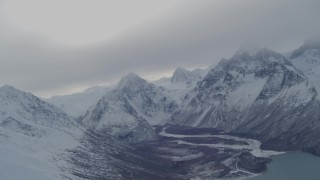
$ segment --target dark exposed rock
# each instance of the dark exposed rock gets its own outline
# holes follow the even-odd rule
[[[251,153],[247,152],[243,152],[245,153],[241,153],[238,157],[238,168],[239,168],[255,173],[261,173],[267,170],[266,162],[267,163],[271,162],[271,159],[266,158],[262,158],[254,157]]]

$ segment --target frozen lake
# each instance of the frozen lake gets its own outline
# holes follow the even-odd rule
[[[299,152],[289,152],[284,154],[272,157],[273,161],[268,165],[268,169],[266,173],[260,176],[254,177],[249,180],[270,180],[274,179],[289,180],[313,180],[320,179],[320,157],[315,156],[311,154]]]

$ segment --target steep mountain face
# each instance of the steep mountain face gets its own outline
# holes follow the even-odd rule
[[[95,105],[107,92],[111,90],[111,87],[99,86],[94,86],[83,91],[85,92],[68,95],[58,96],[54,96],[50,98],[44,100],[58,107],[73,117],[79,117],[85,115],[86,112],[90,107]]]
[[[291,62],[306,75],[311,82],[316,86],[318,93],[320,89],[320,40],[318,41],[312,41],[310,40],[305,42],[305,44],[301,46],[301,47],[294,51],[290,57]]]
[[[196,88],[187,95],[183,106],[173,114],[171,123],[196,127],[213,127],[228,131],[240,133],[252,134],[264,141],[264,148],[274,148],[283,150],[292,149],[319,149],[320,140],[314,137],[320,137],[320,123],[318,110],[320,107],[319,102],[316,100],[317,92],[315,88],[302,73],[293,66],[286,58],[279,54],[268,49],[261,49],[255,52],[240,51],[233,56],[230,60],[222,60],[216,67],[212,69],[202,81],[198,82]]]
[[[151,140],[155,138],[155,134],[150,124],[153,125],[163,124],[170,116],[177,106],[175,102],[165,95],[162,89],[157,87],[134,74],[129,74],[121,79],[117,87],[113,90],[109,92],[101,99],[99,101],[96,106],[89,110],[86,114],[82,122],[83,122],[84,126],[90,129],[108,129],[111,134],[120,138],[126,139],[131,142],[140,141]]]
[[[196,83],[197,81],[201,80],[201,72],[195,71],[190,71],[186,69],[180,67],[176,69],[171,78],[171,83],[180,84],[184,84],[188,86],[192,86],[191,85]]]
[[[157,81],[154,82],[154,84],[162,88],[165,92],[168,97],[170,97],[175,100],[178,104],[179,105],[181,105],[183,100],[184,99],[186,94],[192,90],[196,85],[196,83],[202,79],[207,72],[209,70],[205,69],[196,69],[192,71],[179,67],[174,72],[171,78],[162,78]]]
[[[60,171],[59,164],[65,164],[66,162],[58,160],[62,152],[69,148],[75,147],[78,142],[78,138],[82,135],[83,131],[81,127],[74,122],[74,120],[65,113],[57,108],[43,101],[29,93],[25,93],[10,86],[4,86],[0,88],[0,153],[2,158],[0,160],[0,173],[2,179],[62,179],[61,175],[67,172]]]

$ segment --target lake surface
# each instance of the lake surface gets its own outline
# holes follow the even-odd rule
[[[267,164],[268,168],[266,173],[259,176],[252,178],[248,178],[251,180],[320,180],[320,157],[308,153],[298,152],[290,152],[283,154],[278,154],[282,152],[269,151],[265,151],[260,149],[261,142],[251,139],[243,138],[224,134],[216,133],[218,134],[199,133],[194,130],[187,132],[189,133],[183,132],[177,133],[171,129],[167,133],[166,128],[163,128],[158,135],[166,137],[175,138],[171,141],[181,145],[185,145],[199,147],[204,147],[202,146],[213,148],[231,149],[235,151],[250,150],[251,154],[257,157],[271,157],[273,161],[271,163]],[[222,138],[226,140],[233,140],[239,142],[245,142],[248,144],[226,144],[217,142],[211,143],[206,141],[203,143],[196,143],[187,141],[189,137],[190,138],[197,138],[198,142],[206,138]],[[240,168],[239,169],[236,163],[236,166],[229,166],[232,170],[234,172],[246,174],[255,174],[244,170]]]
[[[249,179],[252,180],[320,180],[320,157],[311,154],[299,152],[289,152],[284,154],[275,156],[272,157],[273,161],[268,165],[268,169],[266,173],[262,175]]]

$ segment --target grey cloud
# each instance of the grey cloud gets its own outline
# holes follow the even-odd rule
[[[0,84],[11,84],[25,90],[34,92],[41,95],[45,95],[62,92],[66,89],[78,86],[88,86],[101,83],[115,82],[123,75],[129,72],[134,72],[146,76],[174,69],[178,66],[193,68],[207,66],[215,64],[223,57],[229,58],[239,46],[265,46],[281,52],[285,52],[296,48],[307,38],[318,35],[320,31],[320,26],[318,22],[320,1],[316,0],[277,0],[262,1],[250,0],[220,0],[216,1],[206,0],[194,0],[182,5],[174,12],[148,23],[127,31],[122,37],[110,42],[103,43],[88,47],[78,48],[69,48],[57,46],[36,35],[25,34],[18,32],[14,33],[4,30],[0,30],[0,36],[2,40],[0,44]],[[0,27],[6,24],[0,22]]]

